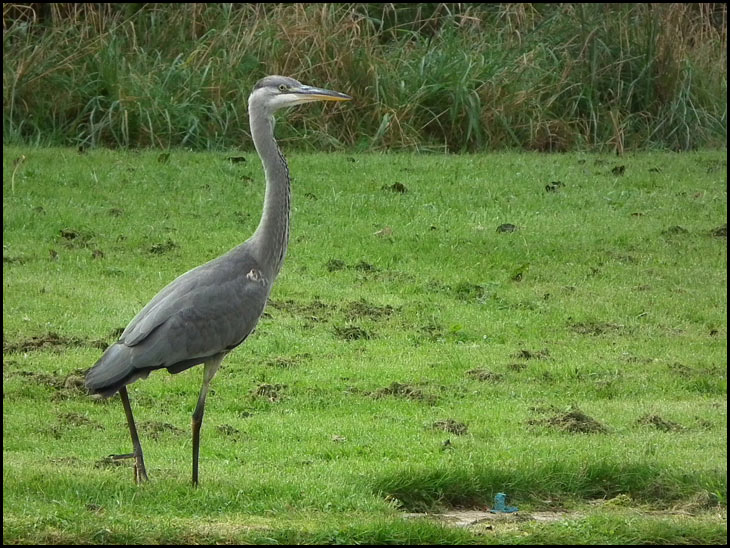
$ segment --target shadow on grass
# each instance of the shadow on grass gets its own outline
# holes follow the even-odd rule
[[[372,488],[378,495],[396,503],[402,510],[410,512],[432,512],[447,508],[483,508],[491,506],[497,492],[508,493],[511,501],[550,501],[552,506],[575,501],[613,498],[621,494],[629,495],[634,501],[659,505],[671,504],[694,497],[699,493],[709,494],[708,505],[726,504],[727,477],[723,470],[709,470],[668,469],[645,463],[616,463],[600,462],[580,464],[558,461],[537,466],[533,464],[516,468],[511,464],[464,468],[455,467],[432,469],[389,470],[372,479]]]

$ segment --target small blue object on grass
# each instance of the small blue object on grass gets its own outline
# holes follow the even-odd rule
[[[498,493],[495,497],[494,503],[494,507],[489,511],[492,513],[510,513],[517,512],[519,508],[512,506],[507,506],[505,505],[507,495],[504,493]]]

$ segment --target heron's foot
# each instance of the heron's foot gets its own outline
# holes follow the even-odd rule
[[[135,466],[135,481],[138,485],[149,480],[146,472],[146,470],[143,459],[140,457],[136,459]]]
[[[133,453],[114,455],[109,455],[107,458],[111,460],[118,460],[131,458],[135,458],[134,472],[135,470],[135,483],[140,484],[148,480],[146,469],[144,462],[143,455],[141,454]]]

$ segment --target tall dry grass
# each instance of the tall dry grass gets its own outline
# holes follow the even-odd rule
[[[556,151],[578,148],[622,151],[627,148],[661,147],[679,150],[726,145],[727,97],[726,59],[727,9],[725,4],[178,4],[3,4],[3,122],[5,142],[33,142],[85,146],[161,147],[182,146],[199,149],[250,145],[246,119],[246,95],[257,79],[274,72],[351,93],[357,100],[349,108],[293,111],[279,127],[281,137],[300,146],[463,151],[515,148]]]

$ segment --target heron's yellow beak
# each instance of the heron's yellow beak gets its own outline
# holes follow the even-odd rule
[[[295,93],[300,96],[302,102],[319,101],[347,101],[352,100],[352,97],[346,94],[330,90],[308,86],[303,86],[296,90],[291,90]]]

